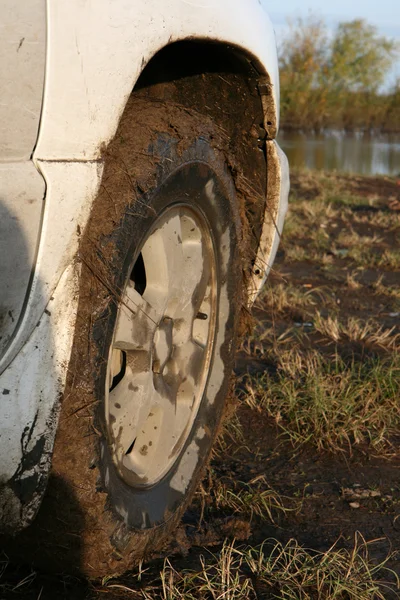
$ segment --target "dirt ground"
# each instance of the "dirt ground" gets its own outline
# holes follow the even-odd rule
[[[389,442],[384,453],[371,446],[367,439],[334,448],[319,448],[315,440],[300,444],[292,443],[276,416],[256,409],[240,399],[235,415],[217,449],[206,477],[172,542],[163,555],[144,567],[149,569],[138,579],[137,572],[103,583],[91,584],[63,575],[43,575],[28,568],[9,565],[5,556],[0,581],[0,599],[17,598],[29,599],[66,598],[71,599],[163,597],[158,576],[164,556],[168,556],[177,571],[198,567],[200,555],[208,551],[217,552],[226,537],[255,546],[271,538],[285,543],[291,539],[310,549],[326,552],[335,542],[338,548],[352,548],[358,535],[369,543],[369,553],[372,563],[390,556],[387,566],[400,575],[400,468],[399,440],[395,431],[389,431]],[[335,306],[335,315],[340,322],[353,318],[361,322],[373,319],[378,326],[390,331],[393,340],[400,331],[400,258],[391,251],[399,249],[400,181],[385,178],[337,177],[328,179],[295,173],[292,180],[293,207],[303,203],[296,216],[303,215],[304,203],[345,207],[345,212],[327,210],[328,217],[315,226],[316,212],[312,213],[301,235],[289,225],[284,237],[269,284],[271,291],[281,285],[305,291],[320,290]],[[313,326],[313,318],[301,306],[294,304],[275,311],[269,301],[261,299],[254,310],[258,331],[273,327],[277,336],[288,330],[308,331],[307,340],[328,357],[333,347]],[[236,369],[238,397],[244,399],[247,378],[255,378],[266,371],[275,372],[269,356],[257,344],[257,334],[252,334],[250,342],[239,350]],[[269,515],[257,513],[250,501],[237,504],[226,502],[227,489],[235,499],[248,489],[259,493],[270,492]],[[354,357],[361,362],[379,350],[346,339],[337,341],[334,346],[341,356]],[[327,241],[320,246],[322,261],[309,252],[316,240],[312,228],[321,226]],[[368,255],[354,253],[354,235],[359,246],[364,246],[372,239]],[[143,596],[141,591],[150,585],[154,595]],[[323,314],[331,309],[322,304],[315,307]],[[260,591],[258,598],[279,598]],[[387,598],[400,597],[400,592],[387,593]],[[351,243],[343,237],[345,231],[353,236]],[[390,352],[397,353],[400,345],[393,344]],[[328,184],[331,190],[328,198],[324,190]],[[386,263],[379,257],[390,256]],[[294,247],[299,248],[294,259]],[[226,501],[221,501],[222,489]]]

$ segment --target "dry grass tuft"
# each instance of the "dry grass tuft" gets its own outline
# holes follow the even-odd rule
[[[276,374],[265,372],[258,376],[247,376],[243,390],[239,392],[244,402],[252,408],[264,412],[270,416],[295,445],[310,442],[320,449],[341,450],[348,446],[350,452],[354,446],[367,442],[377,451],[387,453],[391,451],[391,436],[398,431],[400,424],[400,414],[398,408],[398,399],[400,391],[400,355],[396,353],[382,358],[370,357],[359,362],[354,359],[345,361],[336,353],[331,357],[326,357],[316,350],[306,350],[294,345],[281,349],[275,357]],[[333,319],[330,323],[329,334],[332,338],[341,335]]]
[[[312,262],[316,265],[310,267],[310,281],[332,281],[331,287],[312,287],[313,282],[300,287],[286,281],[268,285],[255,307],[264,320],[258,322],[242,345],[242,351],[249,359],[256,358],[258,375],[246,375],[238,393],[250,408],[267,413],[295,445],[309,442],[321,449],[340,450],[367,443],[377,452],[392,453],[391,440],[398,433],[400,424],[398,401],[400,389],[400,334],[398,328],[387,326],[396,315],[399,307],[400,293],[398,287],[385,285],[383,281],[393,281],[393,273],[383,273],[379,276],[380,269],[397,270],[400,266],[400,252],[396,244],[400,222],[400,215],[390,211],[386,198],[379,194],[379,182],[315,172],[300,172],[295,174],[295,183],[289,215],[283,238],[285,262]],[[368,283],[375,268],[378,277],[374,284]],[[375,305],[371,308],[372,294],[380,296]],[[306,281],[304,264],[299,279]],[[368,310],[371,318],[358,318]],[[260,374],[263,362],[266,369]]]
[[[247,483],[241,482],[236,482],[234,490],[231,486],[218,481],[213,484],[212,492],[216,508],[221,509],[228,510],[232,513],[251,518],[255,516],[274,522],[274,513],[278,510],[285,511],[282,501],[278,494],[270,488],[264,476],[260,476],[253,480]]]
[[[264,289],[260,297],[256,302],[255,309],[263,312],[269,315],[297,311],[307,314],[311,314],[316,306],[329,306],[333,308],[334,304],[331,296],[326,289],[319,287],[315,287],[310,289],[300,288],[289,283],[281,283],[273,285],[267,284]]]
[[[389,575],[398,582],[398,577],[386,567],[386,560],[374,565],[370,560],[368,546],[359,533],[351,550],[340,548],[335,545],[325,552],[312,552],[302,547],[293,539],[284,544],[273,540],[267,540],[259,547],[239,547],[234,543],[225,542],[219,553],[208,553],[200,556],[200,569],[176,570],[169,559],[165,560],[158,585],[149,586],[142,591],[144,600],[256,600],[260,598],[295,600],[384,600],[387,589],[394,589],[397,584],[388,584],[381,580]]]
[[[286,261],[290,262],[307,261],[323,265],[332,262],[334,256],[345,259],[362,268],[398,269],[400,265],[400,253],[395,247],[399,245],[400,217],[399,212],[387,210],[387,200],[375,195],[361,196],[346,189],[346,180],[333,174],[302,171],[295,174],[295,186],[293,190],[283,238],[283,245]]]
[[[374,348],[386,351],[396,351],[399,347],[400,334],[394,334],[396,327],[388,328],[377,325],[373,319],[365,321],[352,317],[348,317],[344,323],[340,322],[338,318],[329,316],[324,319],[318,311],[313,322],[315,330],[334,342],[350,342],[358,344],[362,344],[366,348]]]

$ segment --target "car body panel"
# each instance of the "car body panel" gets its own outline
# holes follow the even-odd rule
[[[103,166],[100,161],[77,162],[37,161],[37,166],[46,185],[46,194],[45,207],[41,227],[40,244],[37,252],[36,267],[31,276],[30,294],[26,301],[24,314],[12,341],[8,346],[0,361],[0,373],[5,370],[16,356],[35,329],[53,294],[61,277],[75,256],[78,249],[80,233],[86,225],[92,204],[100,184]],[[1,431],[0,433],[0,456],[1,454]]]
[[[43,179],[30,159],[37,139],[43,96],[45,70],[46,38],[46,0],[26,0],[19,2],[12,0],[0,0],[0,202],[0,357],[11,341],[21,319],[35,263],[42,215],[45,186]]]
[[[40,231],[42,211],[45,192],[45,182],[31,161],[25,161],[18,163],[0,163],[0,311],[0,357],[9,344],[22,316],[25,301],[36,259],[37,244]]]
[[[27,342],[11,364],[0,377],[0,448],[1,458],[0,481],[0,530],[7,533],[12,533],[27,525],[36,514],[46,487],[49,470],[60,405],[60,397],[64,388],[75,323],[78,291],[78,270],[73,262],[64,272],[54,294],[41,318]]]
[[[46,0],[24,0],[20,3],[13,0],[0,0],[0,66],[1,70],[0,81],[0,162],[13,162],[29,160],[36,142],[40,118],[44,83],[46,42]]]
[[[289,176],[289,167],[287,158],[275,140],[266,141],[266,154],[268,170],[267,190],[264,217],[258,249],[252,272],[252,276],[249,287],[249,304],[252,305],[264,284],[274,262],[283,229],[284,221],[288,207],[288,200],[290,183]]]

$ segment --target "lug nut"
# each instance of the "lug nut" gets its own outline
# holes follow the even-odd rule
[[[196,316],[197,319],[202,320],[206,320],[208,319],[208,315],[207,314],[202,312],[198,312]]]
[[[161,365],[159,360],[154,360],[153,362],[152,369],[154,373],[159,374],[161,373]]]

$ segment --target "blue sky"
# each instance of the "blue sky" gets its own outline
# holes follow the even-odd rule
[[[263,0],[263,1],[273,21],[279,24],[283,24],[287,16],[306,15],[309,10],[324,17],[330,22],[353,19],[361,17],[366,19],[372,24],[376,25],[388,36],[400,38],[400,0],[335,0],[331,2],[321,2],[321,0],[308,0],[304,1],[294,0]]]
[[[350,20],[358,18],[363,18],[378,28],[381,33],[400,42],[400,0],[336,0],[332,1],[314,0],[262,0],[272,20],[275,30],[278,44],[287,29],[287,18],[294,18],[300,16],[306,16],[310,12],[324,19],[329,28],[333,29],[338,22],[345,20]],[[400,65],[398,61],[391,74],[389,83],[394,80],[395,76],[400,76]]]

